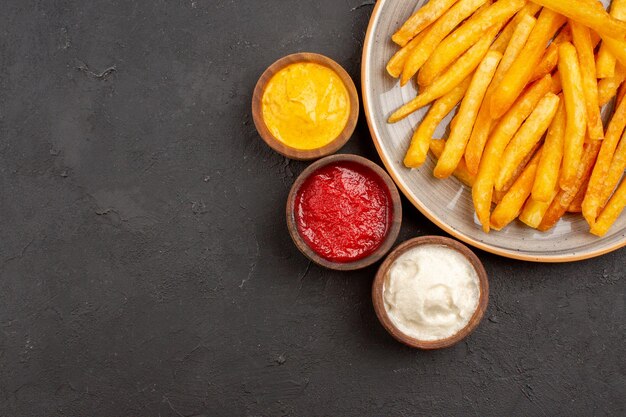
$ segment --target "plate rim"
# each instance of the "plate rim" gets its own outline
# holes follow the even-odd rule
[[[377,152],[383,163],[388,173],[402,193],[423,215],[445,232],[467,244],[490,253],[512,259],[543,263],[561,263],[577,261],[594,258],[618,250],[626,245],[626,236],[621,240],[605,248],[586,251],[574,251],[570,254],[560,255],[531,255],[512,250],[504,249],[477,240],[453,228],[440,219],[427,207],[409,193],[402,181],[398,178],[392,163],[388,159],[382,150],[381,142],[374,125],[372,111],[368,89],[369,81],[367,74],[369,67],[369,57],[373,36],[373,29],[379,17],[383,6],[388,0],[377,0],[369,20],[363,45],[361,65],[361,92],[363,107],[369,130]]]

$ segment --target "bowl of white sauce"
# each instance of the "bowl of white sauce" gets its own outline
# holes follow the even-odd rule
[[[393,337],[409,346],[422,349],[437,349],[452,346],[468,336],[479,325],[488,304],[488,281],[486,271],[477,256],[466,246],[455,240],[439,236],[423,236],[406,241],[391,252],[380,266],[373,284],[373,302],[376,313],[381,323]]]

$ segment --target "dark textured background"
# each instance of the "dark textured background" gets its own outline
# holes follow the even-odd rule
[[[282,210],[291,182],[307,164],[287,161],[267,148],[259,139],[250,116],[251,92],[260,73],[277,58],[299,50],[327,54],[343,65],[358,83],[361,47],[372,6],[359,0],[278,1],[164,0],[3,0],[0,5],[0,416],[403,416],[426,415],[527,416],[622,415],[626,412],[625,271],[626,249],[586,262],[563,265],[541,265],[513,261],[478,252],[490,275],[491,299],[486,318],[474,334],[456,347],[437,352],[415,352],[395,342],[378,324],[369,298],[375,266],[355,273],[336,273],[313,266],[297,252],[287,232]],[[442,233],[407,203],[400,241],[418,235]],[[377,159],[364,119],[344,150]]]

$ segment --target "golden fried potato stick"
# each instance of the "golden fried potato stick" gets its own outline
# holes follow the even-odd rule
[[[597,236],[601,236],[605,235],[617,219],[626,206],[626,179],[620,185],[615,192],[590,230],[591,233]]]
[[[573,43],[577,51],[582,79],[582,84],[585,101],[587,117],[587,125],[588,135],[591,140],[602,140],[604,137],[604,131],[600,111],[598,96],[598,90],[596,74],[596,66],[594,54],[594,47],[592,43],[589,29],[570,19],[569,24],[571,28]]]
[[[546,76],[529,87],[505,115],[499,121],[488,139],[480,164],[478,173],[472,191],[472,197],[477,215],[485,232],[489,232],[490,226],[490,211],[493,194],[493,188],[501,156],[510,140],[517,131],[525,119],[529,116],[536,105],[543,96],[550,91],[552,80],[550,74]]]
[[[427,35],[423,38],[418,47],[413,49],[407,59],[402,72],[401,85],[405,85],[417,72],[443,39],[463,21],[470,16],[479,8],[485,4],[487,0],[461,0],[453,6],[427,30]]]
[[[462,101],[458,112],[455,118],[456,120],[454,128],[452,128],[443,153],[439,159],[437,164],[434,170],[433,175],[438,178],[446,178],[452,174],[463,156],[468,141],[479,109],[484,97],[486,91],[491,81],[502,56],[499,52],[494,51],[490,51],[484,58],[473,75],[472,80]]]
[[[598,93],[599,105],[603,106],[609,102],[616,94],[619,87],[623,82],[626,77],[626,71],[624,67],[618,62],[615,66],[614,76],[610,77],[604,78],[598,81]]]
[[[520,221],[533,228],[537,228],[541,222],[552,201],[560,189],[557,185],[553,191],[548,202],[536,201],[531,195],[526,202],[519,217]],[[537,173],[535,180],[535,184],[538,177]],[[545,146],[544,151],[545,153]]]
[[[392,41],[401,46],[405,46],[410,40],[416,36],[423,30],[440,17],[459,0],[431,0],[423,6],[412,15],[401,27],[398,31],[392,35]]]
[[[566,116],[564,103],[561,97],[557,111],[548,130],[544,144],[544,149],[540,159],[537,171],[537,175],[532,192],[532,199],[538,202],[548,202],[552,200],[554,196],[554,191],[558,186],[559,175],[563,154],[564,139],[566,120]]]
[[[390,59],[386,67],[387,72],[393,77],[396,78],[400,77],[401,74],[405,65],[405,63],[411,53],[420,43],[429,30],[425,30],[415,37],[408,43],[396,52]]]
[[[617,61],[621,63],[622,65],[626,66],[626,40],[621,40],[604,37],[602,38],[603,43],[615,57]]]
[[[462,99],[471,81],[471,77],[468,77],[449,92],[435,101],[424,118],[419,124],[412,137],[410,145],[404,159],[405,166],[409,168],[417,168],[425,161],[433,134],[439,124],[454,108]]]
[[[535,178],[538,164],[542,149],[539,149],[535,155],[528,164],[521,175],[515,182],[510,189],[504,196],[499,204],[495,208],[491,217],[491,227],[496,230],[500,230],[516,218],[520,213],[524,204],[530,195]]]
[[[622,137],[614,153],[612,162],[605,178],[602,192],[600,196],[601,205],[603,208],[618,184],[626,168],[626,134],[622,134]]]
[[[548,46],[545,51],[541,60],[534,70],[534,71],[530,79],[531,82],[536,80],[552,72],[558,63],[558,48],[561,43],[566,42],[572,42],[571,30],[567,24],[562,29]]]
[[[546,231],[553,227],[566,212],[569,206],[574,199],[579,189],[590,175],[600,149],[602,141],[590,141],[584,145],[583,155],[578,165],[578,169],[575,184],[570,191],[561,189],[552,201],[542,220],[537,229],[541,231]]]
[[[482,38],[487,30],[495,26],[502,27],[508,19],[521,9],[526,4],[526,0],[500,0],[489,6],[477,19],[470,19],[464,23],[451,34],[444,39],[436,48],[422,67],[418,75],[418,84],[422,86],[429,85],[464,52]]]
[[[453,174],[460,182],[469,187],[472,187],[475,180],[475,175],[471,174],[467,169],[464,159],[461,159],[458,165]],[[430,149],[434,156],[438,159],[443,152],[445,145],[445,140],[441,139],[433,139],[430,143]]]
[[[558,66],[561,78],[567,118],[564,147],[563,164],[559,183],[562,189],[568,191],[572,190],[576,181],[577,169],[583,151],[587,122],[587,115],[585,105],[585,98],[582,85],[582,78],[576,48],[570,43],[566,42],[559,46],[559,62]]]
[[[619,105],[623,99],[625,94],[626,94],[626,85],[624,84],[622,84],[618,89],[616,97],[616,105]]]
[[[403,119],[420,108],[426,105],[449,92],[466,78],[477,68],[481,61],[488,51],[490,45],[496,35],[499,28],[494,26],[471,48],[462,56],[443,74],[439,77],[430,85],[425,88],[418,96],[395,111],[388,119],[388,123],[394,123]]]
[[[531,114],[523,124],[504,150],[500,163],[500,169],[495,182],[495,188],[499,191],[503,189],[505,185],[512,177],[515,170],[522,162],[532,150],[534,146],[538,143],[550,125],[556,113],[560,100],[558,96],[552,93],[547,93],[539,102]]]
[[[597,77],[602,79],[603,78],[613,77],[614,75],[616,61],[615,56],[611,53],[606,45],[602,44],[599,50],[596,62],[596,67]],[[626,0],[612,0],[610,6],[610,15],[620,20],[626,20]]]
[[[502,30],[497,38],[489,49],[504,53],[513,36],[513,34],[519,23],[522,18],[527,15],[533,17],[538,13],[541,8],[542,7],[529,1],[506,25]]]
[[[621,21],[611,16],[594,0],[533,0],[534,2],[565,16],[570,19],[574,20],[591,29],[592,29],[604,39],[605,36],[617,39],[622,39],[626,38],[626,22]]]
[[[498,67],[491,83],[488,88],[481,106],[465,152],[465,158],[471,173],[477,174],[481,156],[490,131],[494,121],[491,117],[489,105],[491,94],[500,81],[523,47],[536,21],[534,17],[527,14],[522,16],[505,51],[502,59]]]
[[[609,174],[609,170],[618,144],[626,126],[626,101],[622,101],[616,109],[610,121],[595,165],[590,180],[585,197],[582,204],[583,214],[590,226],[593,225],[600,211],[602,206],[605,202],[602,198],[606,178]]]
[[[582,213],[582,204],[589,182],[589,178],[587,178],[585,182],[584,181],[574,198],[568,207],[566,212],[575,213]]]
[[[565,18],[549,10],[544,8],[541,12],[527,42],[515,61],[508,70],[492,95],[490,105],[490,111],[492,118],[499,118],[511,107],[529,81],[537,64],[539,63],[548,42],[553,37],[555,33],[565,22]]]

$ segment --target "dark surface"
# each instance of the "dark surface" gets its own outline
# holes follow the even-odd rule
[[[300,255],[288,236],[283,211],[289,186],[306,164],[285,160],[263,144],[254,129],[249,108],[255,80],[273,60],[296,51],[322,52],[338,60],[359,84],[360,52],[371,8],[360,0],[272,1],[169,0],[3,0],[0,13],[0,416],[397,416],[430,415],[525,416],[624,415],[626,406],[625,289],[625,249],[594,260],[564,265],[541,265],[513,261],[478,252],[490,275],[491,299],[486,318],[469,340],[439,353],[413,351],[394,341],[377,322],[369,297],[375,267],[352,273],[331,272],[310,264]],[[406,203],[401,239],[441,232]],[[377,159],[364,119],[344,150]]]

